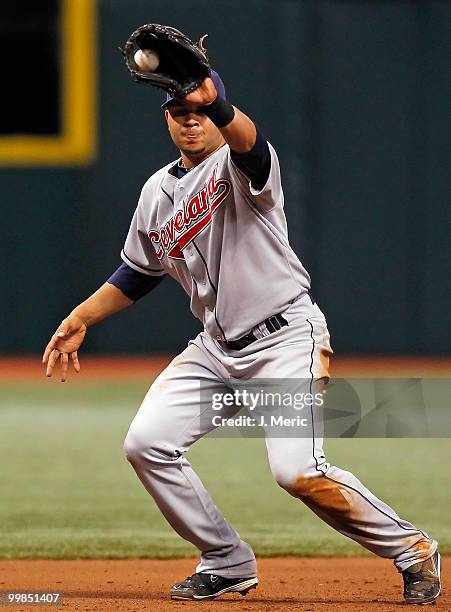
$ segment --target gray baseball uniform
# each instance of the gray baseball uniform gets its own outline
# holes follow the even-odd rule
[[[307,293],[311,280],[288,243],[278,158],[271,146],[272,172],[266,186],[259,192],[254,190],[245,176],[232,164],[229,146],[225,146],[191,170],[181,180],[169,173],[170,164],[151,177],[144,187],[122,254],[124,261],[137,271],[152,274],[168,273],[179,282],[190,297],[192,313],[202,321],[207,332],[218,340],[233,340],[242,336],[260,322],[285,309],[289,302],[302,293]]]
[[[278,157],[270,145],[271,169],[265,187],[256,191],[245,174],[236,167],[227,144],[178,179],[172,163],[158,171],[145,183],[122,253],[123,261],[137,272],[152,276],[168,274],[180,283],[191,299],[192,313],[203,322],[204,329],[153,383],[131,425],[125,443],[125,452],[142,482],[174,529],[201,550],[201,561],[196,570],[231,578],[257,575],[255,558],[251,549],[227,523],[184,455],[194,442],[216,426],[210,395],[235,381],[280,379],[305,381],[313,391],[321,391],[329,376],[330,343],[325,317],[309,295],[309,277],[288,242]],[[438,543],[399,516],[363,486],[355,476],[327,463],[322,446],[322,410],[310,406],[302,435],[282,437],[266,427],[266,443],[272,472],[279,485],[301,500],[331,526],[380,556],[393,559],[399,572],[434,553]],[[252,333],[255,340],[241,347],[233,343]],[[228,406],[222,416],[233,416],[238,410],[238,406]]]

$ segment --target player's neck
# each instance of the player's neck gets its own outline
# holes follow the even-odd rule
[[[188,170],[195,166],[197,164],[182,152],[180,152],[181,154],[181,159],[179,162],[179,166]],[[201,163],[199,162],[198,162],[196,163]]]
[[[218,151],[225,143],[224,140],[217,148],[211,151],[207,151],[197,154],[191,156],[182,151],[180,151],[181,156],[181,160],[180,165],[188,170],[200,164],[206,159]]]

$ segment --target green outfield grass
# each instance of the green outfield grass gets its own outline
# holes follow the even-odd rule
[[[192,556],[197,551],[172,532],[143,488],[122,453],[122,444],[130,422],[146,390],[146,383],[60,384],[53,380],[37,384],[0,385],[0,414],[1,434],[0,457],[0,558],[96,558]],[[189,457],[225,515],[260,555],[363,555],[368,554],[357,545],[334,532],[299,502],[280,489],[271,478],[263,439],[210,438],[201,441],[189,452]],[[405,518],[414,522],[439,540],[442,552],[451,553],[451,527],[447,518],[451,500],[451,471],[449,467],[451,439],[397,440],[330,440],[325,447],[330,461],[352,471],[372,490],[391,505]]]

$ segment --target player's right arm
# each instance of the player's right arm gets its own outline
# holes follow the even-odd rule
[[[44,352],[42,362],[47,365],[46,374],[50,377],[59,359],[61,363],[61,380],[66,381],[69,362],[71,360],[76,371],[80,372],[80,365],[78,355],[78,350],[84,340],[88,327],[129,306],[149,293],[164,279],[165,273],[159,262],[154,249],[147,236],[146,223],[141,214],[142,196],[134,215],[131,224],[124,248],[121,254],[123,262],[119,267],[97,291],[73,310],[61,323],[51,338]]]
[[[68,317],[63,320],[51,338],[44,352],[43,363],[47,365],[46,374],[51,377],[55,366],[60,359],[61,365],[61,382],[66,380],[69,362],[70,358],[76,371],[80,372],[80,365],[78,355],[78,350],[82,343],[89,327],[134,303],[152,291],[163,279],[164,275],[154,276],[136,271],[124,262],[119,267],[97,291],[73,310]]]
[[[59,359],[61,363],[61,381],[66,381],[68,366],[70,358],[76,371],[80,372],[80,365],[78,355],[78,350],[84,340],[88,327],[102,320],[134,303],[134,301],[128,297],[118,288],[114,285],[107,282],[86,300],[76,307],[60,324],[48,343],[43,356],[43,363],[47,365],[46,373],[50,378]]]

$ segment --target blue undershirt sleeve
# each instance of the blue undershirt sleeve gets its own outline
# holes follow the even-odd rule
[[[116,271],[108,278],[107,282],[115,286],[123,292],[127,297],[135,302],[139,299],[147,294],[152,290],[163,280],[164,276],[152,276],[138,272],[131,268],[126,263],[122,263]]]
[[[236,167],[249,178],[254,189],[259,190],[263,189],[269,177],[271,169],[271,156],[267,141],[257,128],[256,141],[252,149],[246,153],[238,153],[232,150],[230,152],[231,158]]]

